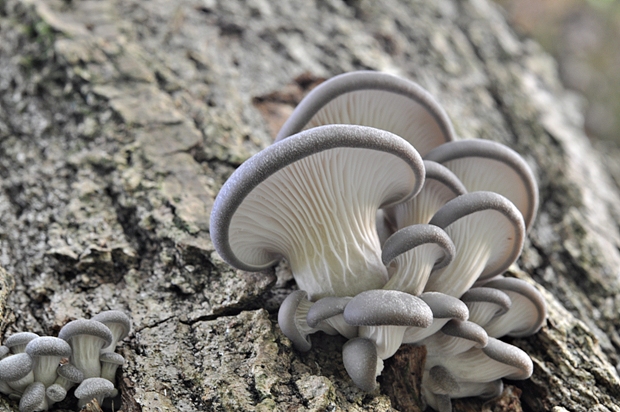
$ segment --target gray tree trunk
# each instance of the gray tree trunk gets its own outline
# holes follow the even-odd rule
[[[509,383],[503,397],[482,406],[478,401],[456,402],[456,410],[620,411],[620,381],[617,374],[620,318],[620,194],[610,171],[618,169],[612,156],[594,150],[583,133],[578,99],[564,91],[557,80],[555,63],[530,40],[519,39],[488,0],[380,0],[91,0],[0,0],[0,267],[0,307],[3,333],[27,330],[54,336],[67,321],[109,309],[123,309],[132,315],[135,329],[119,350],[127,360],[122,372],[123,411],[415,410],[415,374],[423,355],[407,348],[387,363],[379,391],[368,395],[356,389],[348,379],[340,357],[343,339],[315,339],[315,349],[301,355],[276,327],[275,311],[292,284],[276,281],[275,272],[252,274],[234,271],[216,255],[209,237],[209,212],[218,189],[236,166],[272,141],[273,134],[310,85],[322,78],[356,69],[386,70],[418,81],[443,103],[461,137],[495,139],[520,151],[535,170],[541,189],[541,209],[521,259],[511,272],[516,276],[537,282],[547,299],[550,317],[540,334],[511,342],[530,353],[536,366],[531,380]],[[2,397],[0,409],[16,412],[17,404]]]

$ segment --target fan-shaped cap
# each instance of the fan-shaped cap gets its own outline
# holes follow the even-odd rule
[[[455,257],[450,265],[432,274],[426,287],[426,291],[438,291],[455,296],[460,296],[465,292],[479,279],[488,279],[503,272],[520,256],[525,236],[525,229],[522,216],[515,206],[506,198],[496,193],[480,191],[466,194],[458,197],[449,202],[438,211],[430,223],[443,228],[454,241],[457,252]]]
[[[343,313],[346,306],[352,298],[350,297],[325,297],[315,302],[310,308],[306,317],[307,322],[309,326],[314,328],[319,326],[320,323],[335,316]]]
[[[480,348],[486,346],[488,339],[488,335],[482,327],[472,322],[455,320],[454,319],[447,322],[439,331],[418,343],[427,347],[427,356],[430,357],[434,356],[449,357],[457,355],[466,351],[473,347]]]
[[[408,201],[386,208],[385,213],[386,218],[395,229],[399,229],[408,226],[418,224],[427,224],[438,210],[449,201],[468,192],[455,174],[443,165],[432,161],[424,160],[425,174],[425,182],[419,194]]]
[[[30,341],[39,337],[40,336],[36,334],[31,332],[18,332],[8,337],[5,342],[5,346],[9,348],[13,354],[24,352],[26,346]]]
[[[469,314],[467,306],[459,299],[449,295],[439,292],[426,292],[419,296],[431,309],[434,319],[454,319],[464,321],[468,319]]]
[[[280,307],[278,314],[278,324],[284,335],[290,339],[297,350],[305,352],[311,349],[311,343],[307,331],[302,331],[299,326],[296,320],[296,313],[302,301],[307,300],[307,292],[300,290],[298,290],[291,293],[283,302]]]
[[[515,370],[502,376],[508,379],[519,380],[529,379],[533,372],[533,363],[530,357],[522,350],[513,345],[507,343],[495,338],[489,337],[487,345],[481,349],[485,355],[496,361],[514,368]]]
[[[217,251],[229,264],[243,270],[258,271],[269,267],[283,257],[287,258],[299,287],[307,291],[312,300],[327,296],[351,296],[363,290],[381,287],[387,279],[387,271],[380,261],[380,247],[375,225],[375,213],[381,207],[406,200],[420,191],[424,178],[424,166],[418,153],[403,139],[388,132],[363,126],[331,125],[311,129],[288,138],[265,149],[241,165],[223,186],[215,201],[211,217],[211,237]]]
[[[62,357],[69,357],[71,354],[71,348],[65,340],[54,337],[44,336],[46,337],[39,337],[30,341],[24,351],[34,358],[43,356]]]
[[[470,316],[469,320],[478,324],[484,326],[492,319],[497,316],[501,316],[508,311],[512,303],[510,297],[505,293],[498,289],[490,287],[475,287],[470,289],[461,296],[461,300],[465,302],[470,312]]]
[[[455,254],[455,246],[447,233],[437,226],[427,225],[413,225],[399,230],[387,239],[383,247],[382,256],[383,263],[388,266],[392,263],[396,269],[383,289],[393,289],[409,293],[413,295],[419,295],[423,290],[431,271],[445,266],[451,262]]]
[[[327,124],[354,124],[368,126],[389,131],[406,139],[423,155],[433,148],[454,139],[454,134],[452,124],[444,110],[431,94],[414,82],[385,73],[370,71],[357,71],[336,76],[314,88],[300,103],[278,133],[277,142],[304,129]]]
[[[19,404],[19,408],[20,412],[32,412],[42,410],[40,407],[43,405],[46,400],[45,398],[46,392],[44,384],[39,382],[33,382],[26,388],[20,400]]]
[[[495,318],[484,326],[490,336],[499,337],[506,335],[514,337],[523,337],[531,335],[537,332],[542,326],[546,318],[546,303],[543,296],[535,287],[520,279],[514,278],[505,278],[501,277],[492,280],[484,284],[484,287],[495,288],[504,292],[510,297],[512,304],[508,312]]]
[[[473,342],[475,347],[482,348],[486,346],[488,342],[488,336],[485,330],[479,324],[469,321],[450,320],[441,330],[442,333],[448,336]]]
[[[346,306],[343,315],[346,322],[351,325],[362,326],[406,326],[427,327],[431,325],[433,319],[433,315],[431,310],[423,300],[407,293],[391,290],[369,290],[356,295]]]
[[[499,143],[487,140],[477,139],[470,139],[451,142],[447,143],[432,150],[425,156],[425,160],[432,160],[445,165],[457,175],[468,191],[491,191],[501,194],[513,202],[523,215],[526,228],[530,227],[535,217],[538,206],[538,187],[534,176],[530,168],[522,157],[513,150]]]
[[[112,343],[113,337],[109,329],[103,323],[90,319],[91,320],[82,319],[78,319],[70,322],[61,328],[58,337],[70,343],[71,345],[71,340],[81,336],[87,336],[99,338],[101,341],[101,347],[104,347]]]
[[[370,340],[363,338],[355,338],[348,341],[343,347],[343,363],[348,374],[356,385],[361,389],[367,392],[373,391],[376,387],[376,378],[380,373],[382,369],[382,361],[378,358],[375,344]]]
[[[91,318],[91,320],[99,321],[108,327],[112,333],[113,340],[109,345],[101,350],[105,352],[113,352],[117,343],[128,335],[131,329],[131,320],[125,312],[118,310],[107,310],[99,313]]]

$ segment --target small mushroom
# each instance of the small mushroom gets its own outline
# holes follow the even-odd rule
[[[426,303],[421,299],[407,293],[393,290],[369,290],[356,295],[346,306],[343,314],[345,322],[351,325],[359,326],[359,336],[373,341],[377,347],[377,356],[381,359],[387,359],[393,355],[402,343],[404,334],[408,327],[414,327],[425,328],[431,325],[433,321],[433,313]]]
[[[125,360],[123,356],[117,353],[113,352],[102,352],[99,358],[102,366],[101,369],[101,377],[108,380],[114,384],[116,380],[115,377],[117,369],[124,364]]]
[[[393,234],[384,244],[382,254],[382,262],[390,269],[390,264],[393,269],[390,278],[383,288],[402,291],[416,296],[422,293],[431,271],[447,266],[452,260],[455,254],[455,248],[454,244],[446,232],[437,226],[419,224],[406,227]]]
[[[47,337],[39,337],[30,341],[25,348],[26,353],[33,359],[33,368],[34,380],[43,383],[46,388],[55,382],[57,376],[57,369],[61,359],[71,357],[71,346],[64,340],[59,338],[45,336]]]
[[[419,342],[420,345],[425,345],[427,349],[427,357],[434,356],[441,356],[450,357],[466,351],[473,347],[480,348],[485,347],[488,342],[488,336],[484,328],[473,322],[453,319],[443,326],[441,330]]]
[[[78,407],[81,408],[93,400],[96,400],[99,405],[101,405],[104,398],[114,391],[114,385],[109,380],[98,377],[94,377],[90,378],[86,378],[76,389],[74,393],[78,400]]]
[[[507,312],[494,318],[486,324],[483,325],[489,335],[495,337],[499,337],[507,335],[514,337],[523,337],[531,335],[537,332],[542,326],[546,318],[546,304],[543,296],[535,287],[520,279],[514,278],[496,278],[484,284],[484,287],[495,288],[507,294],[511,300],[512,304]]]
[[[17,354],[9,356],[1,360],[0,361],[0,381],[5,381],[15,392],[23,392],[34,380],[34,374],[32,373],[33,365],[33,359],[26,353],[22,352]]]
[[[432,161],[424,160],[425,172],[425,182],[419,194],[415,197],[405,202],[384,209],[385,217],[389,224],[396,229],[400,229],[412,225],[429,223],[437,211],[449,201],[468,192],[465,187],[453,172],[441,164]]]
[[[85,378],[91,378],[100,376],[101,367],[99,361],[99,356],[101,349],[110,345],[113,339],[110,329],[102,323],[94,320],[78,319],[66,324],[59,332],[59,338],[68,342],[71,347],[72,351],[70,362],[72,364],[83,372]]]
[[[346,306],[352,297],[327,297],[319,299],[309,309],[306,316],[307,325],[313,328],[320,328],[326,325],[333,328],[348,339],[352,339],[358,335],[358,328],[347,324],[344,320],[343,313]]]
[[[479,279],[488,279],[505,271],[520,255],[524,240],[525,230],[522,215],[510,201],[497,193],[480,191],[466,194],[451,200],[436,213],[430,223],[444,229],[452,239],[456,247],[456,256],[449,265],[434,272],[430,277],[425,289],[427,291],[436,291],[458,297],[464,293]]]
[[[26,346],[30,341],[39,337],[40,336],[36,334],[31,332],[19,332],[12,335],[6,339],[4,346],[8,347],[13,354],[24,353]]]
[[[467,351],[451,357],[434,356],[427,358],[425,368],[430,369],[438,365],[442,366],[449,370],[456,381],[477,382],[490,382],[502,378],[521,380],[529,378],[533,371],[533,363],[529,356],[519,348],[489,336],[487,345],[483,348],[472,348]]]
[[[510,297],[499,289],[487,287],[475,287],[470,289],[461,296],[461,300],[466,304],[469,310],[469,320],[484,327],[490,320],[507,312],[512,304]]]
[[[30,412],[48,410],[48,405],[46,395],[45,385],[40,382],[33,382],[26,388],[20,400],[19,405],[19,412]]]
[[[369,339],[359,337],[347,341],[343,347],[343,363],[348,374],[357,387],[367,392],[372,392],[376,387],[376,377],[380,375],[383,369],[383,362],[377,355],[376,345]]]
[[[466,305],[460,299],[438,292],[425,292],[419,296],[429,307],[433,314],[433,322],[428,328],[410,327],[404,332],[403,343],[418,343],[427,337],[432,335],[440,330],[448,322],[453,319],[463,321],[468,319],[469,313]]]
[[[60,402],[65,399],[67,394],[67,390],[62,386],[55,383],[46,388],[45,393],[50,402],[51,403],[55,403]]]
[[[435,147],[454,139],[452,124],[444,110],[434,97],[416,83],[385,73],[370,71],[356,71],[335,76],[316,87],[303,99],[282,127],[276,138],[279,141],[304,129],[331,124],[350,124],[367,126],[388,131],[400,136],[409,142],[423,155]]]
[[[109,346],[102,349],[103,352],[114,352],[117,343],[126,337],[131,330],[131,320],[125,312],[117,310],[110,310],[99,313],[90,319],[101,322],[110,329],[113,339]]]
[[[307,325],[306,316],[309,309],[312,304],[307,298],[307,292],[300,290],[291,293],[283,302],[280,307],[278,314],[278,324],[284,335],[290,339],[297,350],[304,352],[311,349],[311,343],[308,335],[317,332],[318,330]],[[330,329],[327,333],[336,334],[336,331]]]
[[[498,193],[504,196],[514,203],[523,215],[525,227],[529,228],[533,222],[538,206],[538,189],[536,181],[530,168],[522,157],[513,150],[499,143],[487,140],[477,139],[471,139],[451,142],[445,144],[434,149],[425,156],[425,160],[431,160],[443,164],[455,173],[469,191],[490,191]]]
[[[387,271],[381,260],[381,251],[375,220],[377,209],[412,198],[421,188],[424,178],[424,168],[419,154],[403,139],[388,132],[368,127],[345,125],[330,125],[311,129],[289,137],[263,150],[242,164],[225,183],[215,201],[211,215],[210,231],[215,248],[223,259],[236,268],[251,271],[259,271],[271,266],[283,258],[287,259],[299,288],[307,292],[312,301],[328,296],[353,296],[365,290],[381,288],[387,280]]]
[[[51,392],[54,394],[48,393],[48,397],[56,402],[60,402],[65,397],[68,390],[76,384],[80,383],[84,380],[84,376],[83,372],[70,363],[65,363],[58,366],[56,373],[57,373],[57,377],[53,385],[52,385],[47,388],[46,392]],[[63,391],[65,395],[62,395]]]

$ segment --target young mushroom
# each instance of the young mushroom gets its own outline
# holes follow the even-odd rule
[[[367,392],[371,392],[377,387],[376,377],[380,375],[383,369],[383,362],[381,358],[377,356],[377,348],[374,342],[365,338],[357,337],[346,342],[343,348],[343,363],[348,374],[357,387]]]
[[[57,369],[62,359],[67,358],[71,356],[71,347],[65,340],[54,337],[45,336],[34,339],[27,344],[25,351],[33,360],[33,368],[34,380],[43,383],[46,388],[53,384],[57,377]]]
[[[102,405],[103,399],[111,394],[115,389],[113,384],[109,380],[98,377],[84,379],[74,392],[78,400],[78,407],[81,408],[93,400],[97,401],[98,405]]]
[[[458,298],[438,292],[425,292],[419,296],[431,309],[433,316],[433,322],[428,328],[412,327],[407,328],[403,337],[403,343],[412,344],[417,344],[424,339],[436,333],[442,328],[451,320],[455,320],[464,321],[468,319],[469,314],[467,306]]]
[[[454,296],[459,297],[464,293],[479,279],[488,279],[505,271],[520,255],[525,235],[525,229],[522,215],[508,199],[496,193],[479,191],[466,194],[451,200],[436,213],[430,223],[444,229],[452,239],[456,247],[456,256],[449,265],[434,272],[430,277],[425,289],[427,291],[437,291]]]
[[[26,388],[20,400],[19,405],[19,412],[31,412],[47,410],[48,408],[48,403],[46,397],[45,385],[40,382],[33,382]]]
[[[501,194],[515,204],[522,214],[526,229],[530,228],[535,217],[538,205],[538,187],[534,176],[530,168],[522,157],[513,150],[499,143],[487,140],[477,139],[471,139],[451,142],[445,144],[432,150],[425,156],[425,160],[431,160],[442,164],[449,168],[461,180],[468,191],[491,191]]]
[[[23,392],[34,380],[34,374],[32,373],[33,365],[33,359],[26,353],[22,352],[14,355],[12,355],[0,360],[0,381],[6,382],[10,388],[19,393]]]
[[[57,375],[55,382],[46,389],[47,398],[55,402],[61,402],[65,397],[68,390],[76,384],[80,383],[84,380],[84,376],[83,372],[70,363],[66,363],[59,365],[56,371]]]
[[[485,347],[488,342],[488,336],[484,328],[473,322],[453,319],[444,325],[441,330],[419,342],[418,344],[426,346],[427,350],[427,357],[436,356],[441,356],[450,357],[466,351],[473,347],[480,348]]]
[[[446,232],[437,226],[418,224],[406,227],[401,229],[388,238],[384,244],[382,254],[382,260],[389,271],[391,268],[390,278],[383,288],[402,291],[416,296],[422,293],[431,271],[447,266],[455,256],[455,248],[454,244]]]
[[[329,125],[310,129],[285,139],[263,150],[242,164],[225,183],[215,201],[211,215],[210,231],[213,243],[220,256],[231,265],[242,270],[259,271],[271,266],[283,258],[287,259],[299,288],[307,292],[311,301],[328,296],[353,296],[365,290],[381,288],[387,280],[387,270],[383,264],[375,217],[379,208],[406,200],[416,195],[424,181],[424,166],[417,151],[402,138],[385,131],[363,126]]]
[[[385,218],[389,225],[396,229],[400,229],[412,225],[429,223],[432,218],[439,209],[449,201],[468,192],[465,187],[454,173],[444,166],[436,162],[424,160],[425,172],[425,182],[419,194],[408,201],[383,209],[385,214]]]
[[[126,337],[131,330],[131,320],[125,312],[117,310],[110,310],[108,311],[101,312],[91,318],[91,320],[99,321],[109,328],[112,334],[113,338],[112,342],[106,347],[101,350],[104,352],[114,352],[117,343]]]
[[[475,287],[470,289],[461,296],[461,300],[466,304],[469,310],[469,320],[478,324],[484,327],[491,319],[502,315],[508,311],[512,303],[510,297],[505,293],[498,289],[489,287]]]
[[[402,137],[410,143],[423,155],[432,149],[446,142],[454,140],[454,134],[451,122],[443,109],[434,97],[416,83],[385,73],[370,71],[356,71],[335,76],[316,87],[303,99],[282,127],[276,138],[276,142],[308,128],[331,124],[349,124],[367,126],[388,131]]]
[[[94,320],[78,319],[66,324],[59,332],[59,338],[68,342],[71,347],[72,351],[70,362],[72,364],[83,372],[85,378],[100,377],[101,368],[99,357],[100,351],[104,348],[110,345],[113,340],[113,336],[109,328],[100,322]]]
[[[4,346],[8,347],[13,354],[24,353],[26,346],[30,341],[39,337],[40,336],[36,334],[31,332],[18,332],[8,337],[5,342]]]
[[[489,336],[498,337],[504,336],[519,337],[529,336],[537,332],[542,326],[546,318],[546,304],[543,296],[535,287],[520,279],[514,278],[504,278],[500,277],[485,283],[484,286],[490,288],[495,288],[507,294],[511,300],[512,304],[507,312],[494,318],[487,323],[481,325],[486,329]]]

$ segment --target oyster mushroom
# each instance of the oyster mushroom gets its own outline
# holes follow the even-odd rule
[[[453,356],[466,351],[473,347],[481,348],[486,346],[488,342],[488,336],[485,330],[479,325],[473,322],[467,321],[461,321],[453,319],[444,325],[441,330],[419,342],[419,345],[425,345],[427,348],[427,356],[444,356],[446,357]]]
[[[482,325],[486,329],[489,336],[498,337],[507,335],[514,337],[523,337],[531,335],[537,332],[542,326],[546,318],[546,304],[543,296],[535,287],[520,279],[514,278],[497,278],[483,284],[486,287],[495,288],[503,292],[508,295],[512,303],[508,311],[500,316],[495,317],[487,323]]]
[[[15,391],[19,393],[23,392],[34,380],[34,374],[32,373],[33,365],[33,360],[27,353],[24,352],[12,355],[0,360],[0,381],[4,381]]]
[[[99,321],[109,328],[112,334],[113,338],[112,342],[106,347],[101,350],[104,352],[113,352],[118,342],[125,338],[129,333],[131,329],[131,320],[125,312],[117,310],[111,310],[107,311],[101,312],[91,318],[91,320]]]
[[[490,320],[507,312],[512,304],[510,297],[505,293],[498,289],[489,287],[473,287],[462,295],[461,299],[467,306],[469,310],[469,320],[484,327]]]
[[[387,221],[386,225],[390,225],[397,230],[411,225],[420,224],[427,224],[438,210],[449,201],[460,195],[467,193],[467,190],[454,173],[444,166],[436,162],[424,160],[425,172],[425,182],[419,194],[415,197],[405,202],[383,209]]]
[[[71,356],[71,347],[65,340],[54,337],[45,336],[34,339],[27,344],[25,351],[33,360],[33,368],[34,380],[43,383],[46,388],[53,384],[57,377],[57,369],[61,360]]]
[[[434,149],[425,156],[425,160],[431,160],[442,164],[449,168],[461,180],[468,191],[491,191],[501,194],[515,204],[523,216],[525,227],[529,229],[533,222],[538,208],[538,187],[534,176],[530,168],[522,157],[513,150],[502,144],[487,140],[475,139],[450,142]]]
[[[242,164],[225,183],[215,201],[211,215],[210,227],[212,240],[220,256],[231,265],[242,270],[259,271],[271,266],[283,258],[287,259],[299,288],[307,292],[311,301],[328,296],[353,296],[365,290],[381,288],[387,280],[387,270],[381,260],[381,253],[375,218],[377,209],[412,198],[421,188],[424,178],[424,167],[419,154],[403,139],[388,132],[368,127],[344,125],[330,125],[310,129],[285,139],[265,149]]]
[[[99,360],[100,351],[111,344],[113,337],[109,328],[102,323],[94,320],[77,319],[66,324],[59,332],[59,338],[68,342],[71,347],[72,351],[70,362],[72,364],[83,372],[85,378],[100,377],[101,367]]]
[[[78,407],[81,408],[94,399],[100,406],[102,403],[104,398],[109,396],[115,389],[113,384],[109,380],[98,377],[84,379],[82,382],[76,389],[74,393],[78,400]]]
[[[390,74],[372,71],[356,71],[335,76],[316,87],[303,99],[282,127],[276,138],[276,142],[308,128],[331,124],[352,124],[372,127],[388,131],[402,137],[409,142],[423,155],[435,147],[454,139],[454,134],[452,125],[446,113],[433,96],[416,83]]]
[[[422,293],[431,271],[447,266],[452,260],[455,254],[455,248],[454,244],[446,232],[437,226],[418,224],[401,229],[388,238],[383,246],[382,261],[392,272],[389,279],[383,288],[402,291],[416,296]]]
[[[451,320],[457,320],[464,321],[468,319],[469,313],[467,307],[462,301],[455,297],[438,292],[424,292],[419,296],[429,307],[433,314],[433,322],[428,328],[412,327],[407,328],[403,337],[403,343],[418,343],[425,338],[432,335],[437,332],[442,328]]]
[[[299,290],[291,293],[283,302],[280,307],[278,314],[278,323],[283,333],[292,341],[295,348],[301,352],[310,350],[311,346],[309,335],[316,332],[321,331],[331,335],[339,334],[351,338],[357,335],[357,328],[348,325],[343,321],[329,321],[335,316],[341,315],[345,305],[338,305],[335,310],[329,311],[334,308],[326,307],[327,300],[337,299],[342,301],[342,303],[346,303],[350,298],[324,298],[314,303],[308,300],[306,291]],[[311,324],[306,320],[311,308],[315,308],[311,318],[314,322]],[[321,314],[321,306],[324,309]]]
[[[33,382],[26,388],[20,400],[19,405],[19,412],[30,412],[48,410],[48,403],[46,397],[45,385],[40,382]]]
[[[512,202],[497,193],[479,191],[466,194],[451,200],[436,213],[430,223],[444,229],[452,239],[456,247],[456,255],[452,262],[447,266],[434,272],[430,277],[425,289],[427,291],[436,291],[458,297],[465,293],[478,279],[488,279],[505,271],[520,255],[525,235],[525,229],[522,215]]]
[[[30,341],[39,337],[40,336],[36,334],[31,332],[18,332],[8,337],[5,342],[4,346],[8,347],[13,354],[24,353],[26,346]]]

